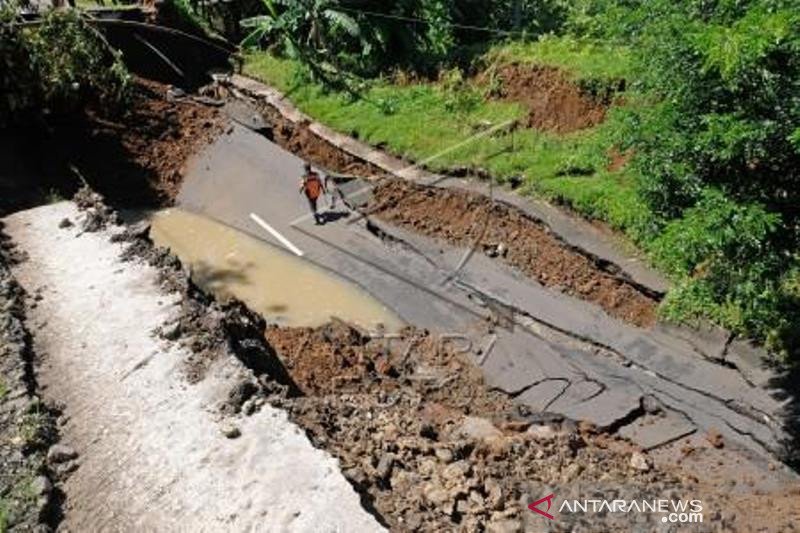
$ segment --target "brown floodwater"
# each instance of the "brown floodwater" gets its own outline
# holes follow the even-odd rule
[[[335,317],[369,330],[383,328],[388,331],[398,331],[404,324],[400,318],[380,302],[356,285],[324,269],[244,233],[206,217],[176,208],[171,208],[154,213],[151,217],[151,237],[157,245],[169,248],[192,271],[192,279],[202,288],[222,299],[233,297],[242,301],[271,322],[289,326],[319,326]]]

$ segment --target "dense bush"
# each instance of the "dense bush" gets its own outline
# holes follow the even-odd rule
[[[21,25],[13,9],[7,7],[0,10],[0,76],[0,124],[4,124],[25,112],[34,111],[69,112],[90,98],[96,98],[108,107],[116,106],[125,101],[128,92],[129,76],[117,53],[109,49],[100,35],[75,11],[50,11],[43,16],[40,25]]]

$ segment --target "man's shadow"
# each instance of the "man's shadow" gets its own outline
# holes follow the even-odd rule
[[[325,223],[334,222],[343,218],[349,217],[351,213],[347,210],[330,210],[320,213],[324,224]]]

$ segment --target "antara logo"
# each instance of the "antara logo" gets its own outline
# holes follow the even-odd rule
[[[554,495],[555,494],[551,494],[534,502],[528,505],[529,509],[551,520],[555,517],[548,512],[551,508]],[[539,509],[538,506],[547,501],[547,507],[546,511]]]
[[[703,505],[701,500],[679,500],[657,499],[627,500],[586,499],[582,500],[564,500],[558,509],[559,513],[592,513],[658,513],[662,523],[682,523],[703,522]],[[555,520],[554,516],[549,512],[553,506],[554,494],[550,494],[528,505],[528,509],[550,520]],[[539,507],[546,502],[546,511]]]

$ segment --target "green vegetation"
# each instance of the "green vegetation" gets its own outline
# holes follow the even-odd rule
[[[9,392],[9,388],[8,387],[2,378],[1,376],[0,379],[0,401],[2,401],[8,393]]]
[[[486,61],[504,64],[513,63],[548,65],[558,67],[577,79],[612,80],[629,78],[632,72],[633,58],[629,48],[593,39],[580,39],[570,35],[557,36],[552,35],[543,35],[538,41],[514,41],[493,47],[486,55]]]
[[[0,533],[11,530],[22,529],[29,525],[29,520],[37,520],[39,492],[36,484],[36,480],[43,467],[47,449],[53,441],[56,429],[54,420],[44,406],[37,402],[28,407],[18,419],[20,412],[12,410],[6,414],[0,436],[5,440],[22,439],[24,460],[14,460],[5,464],[0,481]],[[0,381],[0,386],[6,391],[5,386]],[[1,400],[5,393],[0,393]]]
[[[259,15],[242,20],[242,26],[249,31],[244,43],[249,46],[261,43],[279,46],[287,57],[302,60],[318,79],[342,83],[348,75],[375,76],[400,68],[429,74],[467,62],[484,48],[488,37],[498,34],[540,35],[562,24],[564,10],[561,0],[410,0],[402,2],[385,2],[371,0],[355,3],[336,0],[263,0],[264,8]]]
[[[4,533],[8,530],[9,524],[9,519],[8,504],[4,498],[0,498],[0,533]]]
[[[289,96],[303,111],[340,131],[350,133],[373,145],[383,145],[395,153],[426,164],[435,170],[461,166],[484,168],[502,182],[514,176],[526,176],[528,188],[555,200],[567,202],[588,215],[605,220],[619,229],[635,226],[644,208],[633,190],[631,179],[623,173],[607,171],[609,148],[614,145],[620,121],[615,114],[597,128],[567,135],[558,135],[529,128],[519,129],[511,135],[501,127],[506,122],[525,117],[525,110],[517,104],[485,99],[484,93],[491,88],[467,82],[457,68],[441,74],[439,83],[401,83],[387,79],[378,79],[363,83],[358,94],[333,90],[313,80],[299,62],[260,52],[253,52],[245,56],[245,73],[276,87]],[[554,57],[552,66],[574,65],[576,77],[584,80],[617,78],[623,66],[614,63],[605,73],[589,59],[599,49],[593,44],[582,45],[573,39],[565,37],[564,44],[554,44],[557,38],[547,38],[543,57]],[[480,62],[499,64],[506,58],[515,62],[521,47],[512,45],[493,48]],[[498,133],[476,138],[475,133],[498,126]],[[555,54],[555,50],[571,51],[573,55]],[[536,45],[526,44],[525,49],[534,50]]]
[[[4,3],[0,10],[0,120],[2,126],[25,113],[46,111],[51,113],[70,112],[92,98],[97,99],[111,110],[124,102],[128,94],[129,76],[119,57],[75,10],[49,11],[42,17],[41,24],[34,26],[23,26],[13,6]]]
[[[477,91],[418,83],[398,87],[386,82],[379,81],[365,85],[357,96],[344,92],[331,91],[305,77],[303,68],[290,60],[280,60],[264,54],[248,55],[244,72],[273,84],[288,94],[303,110],[342,131],[355,132],[361,139],[374,144],[386,143],[393,151],[419,160],[431,158],[442,150],[462,142],[474,135],[474,129],[485,123],[496,125],[520,117],[523,111],[516,105],[497,102],[485,103]],[[432,167],[441,168],[456,163],[473,149],[475,145],[443,155],[430,161]],[[496,151],[505,147],[506,141],[500,138],[487,139],[483,147]]]
[[[13,483],[8,488],[7,492],[0,499],[0,533],[4,533],[11,530],[16,526],[20,516],[36,508],[38,496],[35,484],[36,475],[34,471],[26,469],[21,472],[16,472],[16,478]]]

